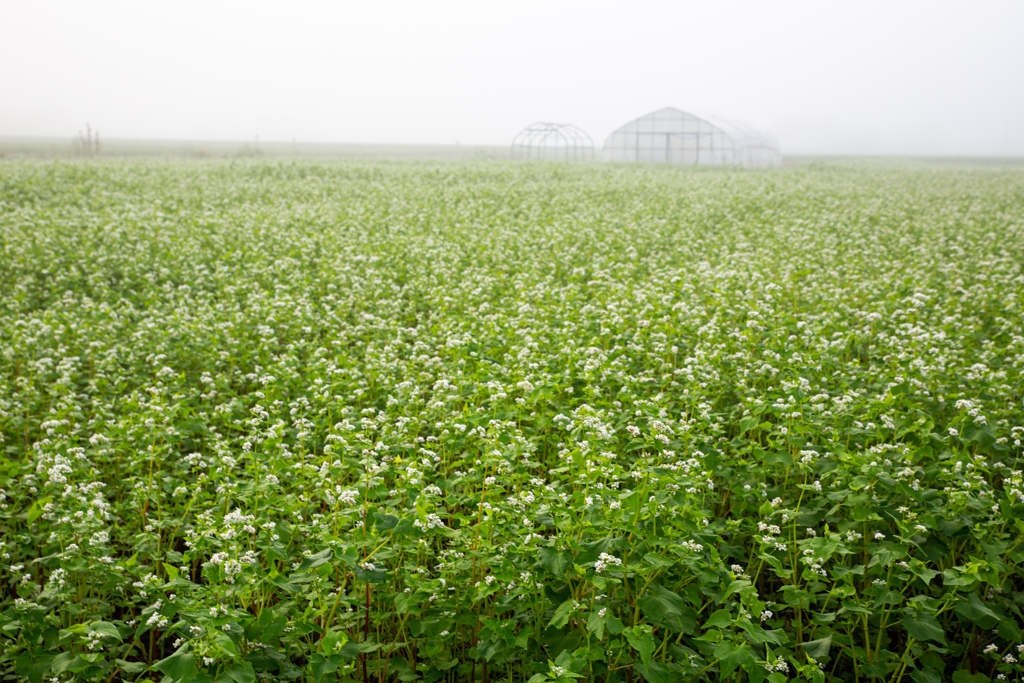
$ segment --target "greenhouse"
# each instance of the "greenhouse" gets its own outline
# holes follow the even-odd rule
[[[746,126],[714,116],[692,114],[669,107],[650,113],[622,126],[609,135],[604,144],[601,156],[603,161],[677,164],[682,165],[731,165],[747,167],[773,167],[781,164],[781,151],[775,140]]]
[[[523,160],[572,161],[591,161],[595,159],[594,143],[588,134],[573,124],[563,124],[540,122],[530,125],[519,133],[514,139],[512,145],[512,158]]]

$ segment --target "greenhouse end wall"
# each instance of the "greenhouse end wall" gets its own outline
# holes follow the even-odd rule
[[[769,138],[747,127],[715,117],[699,116],[671,108],[665,108],[634,120],[615,130],[605,141],[601,155],[603,161],[618,162],[660,163],[682,165],[697,165],[757,167],[773,167],[781,164],[781,153],[777,144]]]

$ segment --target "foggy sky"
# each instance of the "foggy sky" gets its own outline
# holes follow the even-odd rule
[[[599,146],[614,128],[660,107],[692,108],[747,122],[779,139],[784,154],[800,153],[1024,156],[1024,1],[809,0],[605,2],[577,0],[288,2],[53,2],[8,2],[0,15],[0,136],[74,136],[88,122],[106,138],[280,141],[506,145],[522,127],[536,121],[570,122],[585,129]]]

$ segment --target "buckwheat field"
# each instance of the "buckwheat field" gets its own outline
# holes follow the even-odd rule
[[[1024,169],[842,162],[767,172],[464,162],[5,162],[0,162],[0,641],[0,675],[7,681],[292,681],[601,682],[750,681],[980,682],[1021,679],[1024,656],[1024,465]]]

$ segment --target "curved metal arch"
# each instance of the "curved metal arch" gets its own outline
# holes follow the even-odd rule
[[[566,161],[591,161],[595,159],[594,143],[590,136],[575,125],[546,122],[536,122],[521,131],[514,137],[511,148],[512,159]]]

